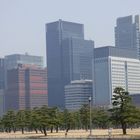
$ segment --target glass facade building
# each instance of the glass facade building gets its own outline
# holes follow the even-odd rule
[[[5,62],[4,58],[0,58],[0,89],[4,89],[5,88],[4,85],[4,81],[5,77],[4,79],[5,71],[5,63],[3,62]]]
[[[140,94],[133,94],[132,96],[131,94],[132,102],[135,106],[140,107]]]
[[[2,89],[0,89],[0,118],[4,113],[4,90]]]
[[[69,81],[84,79],[91,79],[92,81],[92,62],[94,50],[94,42],[90,40],[86,40],[74,38],[70,38],[72,39],[65,39],[62,43],[62,47],[63,55],[62,53],[63,59],[63,72],[65,84],[69,84],[71,82]]]
[[[5,85],[4,87],[5,83],[4,85],[5,81],[5,76],[4,78],[5,73],[4,60],[4,58],[0,58],[0,116],[2,116],[4,112],[4,93]]]
[[[136,94],[140,94],[140,62],[137,58],[136,51],[132,49],[131,50],[127,49],[119,48],[108,46],[109,47],[96,48],[95,51],[95,76],[94,74],[95,83],[92,85],[96,88],[93,89],[93,101],[95,105],[100,106],[106,106],[111,105],[112,101],[111,100],[113,93],[114,89],[117,87],[122,87],[127,91],[129,91],[130,95]]]
[[[90,63],[92,59],[91,57],[91,52],[93,56],[93,50],[94,46],[92,41],[88,41],[84,40],[84,28],[83,24],[75,23],[60,20],[58,21],[46,24],[46,35],[47,55],[47,61],[48,81],[48,100],[49,106],[57,106],[63,108],[65,107],[64,96],[64,86],[70,83],[71,80],[81,79],[85,77],[91,77],[91,70],[92,66],[89,63]],[[87,59],[91,59],[88,63],[87,62],[86,64]],[[86,68],[87,64],[88,64],[90,65]],[[89,50],[91,50],[90,54]],[[90,69],[89,71],[87,70]]]
[[[137,54],[140,60],[140,20],[139,15],[136,15],[133,19],[133,16],[129,16],[123,17],[118,18],[117,21],[115,29],[115,45],[116,47],[129,49],[132,48],[136,50],[137,52]]]
[[[5,63],[6,69],[10,69],[17,68],[19,64],[24,64],[35,65],[39,67],[43,67],[43,57],[39,56],[35,56],[26,54],[11,54],[13,55],[9,55],[5,56]]]

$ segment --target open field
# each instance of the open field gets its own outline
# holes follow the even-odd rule
[[[52,133],[48,132],[47,138],[64,138],[68,137],[66,138],[87,138],[89,135],[89,131],[81,130],[70,130],[67,134],[67,136],[65,136],[65,131],[59,131],[57,134],[56,132]],[[0,133],[0,138],[15,138],[13,139],[18,138],[46,138],[44,135],[45,134],[40,133],[36,134],[35,132],[25,132],[25,134],[21,134],[21,132],[12,133],[14,132],[10,133]],[[126,136],[122,135],[122,130],[120,129],[112,129],[112,133],[111,137],[114,138],[135,138],[135,137],[140,139],[140,128],[138,129],[128,129],[127,132],[128,134]],[[108,130],[106,129],[97,129],[95,130],[96,129],[92,130],[92,133],[93,137],[98,138],[98,137],[101,138],[108,138]]]

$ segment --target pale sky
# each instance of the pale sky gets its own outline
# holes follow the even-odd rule
[[[45,61],[46,52],[45,29],[45,23],[56,21],[60,19],[68,21],[81,23],[84,24],[85,32],[85,38],[94,40],[96,47],[99,47],[107,45],[114,45],[114,29],[116,22],[116,18],[125,16],[132,15],[140,14],[140,0],[0,0],[0,57],[11,54],[18,53],[23,53],[27,52],[32,55],[38,55],[43,56]]]

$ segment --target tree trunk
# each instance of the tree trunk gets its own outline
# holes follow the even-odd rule
[[[22,134],[24,134],[24,128],[20,128],[22,129]]]
[[[44,127],[43,126],[43,131],[45,136],[47,136],[46,128]]]
[[[41,132],[42,134],[43,132],[41,126],[39,129]]]
[[[123,133],[124,135],[128,134],[126,132],[127,126],[126,128],[126,123],[122,123],[122,127]]]
[[[35,128],[36,135],[38,133],[37,129]]]
[[[51,126],[51,133],[53,133],[53,126]]]
[[[16,128],[13,128],[13,132],[15,133],[16,132]]]
[[[58,126],[56,126],[56,133],[58,133]]]
[[[69,130],[69,126],[66,130],[67,133]]]

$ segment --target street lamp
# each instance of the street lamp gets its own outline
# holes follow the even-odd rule
[[[90,117],[90,135],[88,136],[92,136],[92,124],[91,111],[91,95],[88,100],[89,100],[89,105]]]

